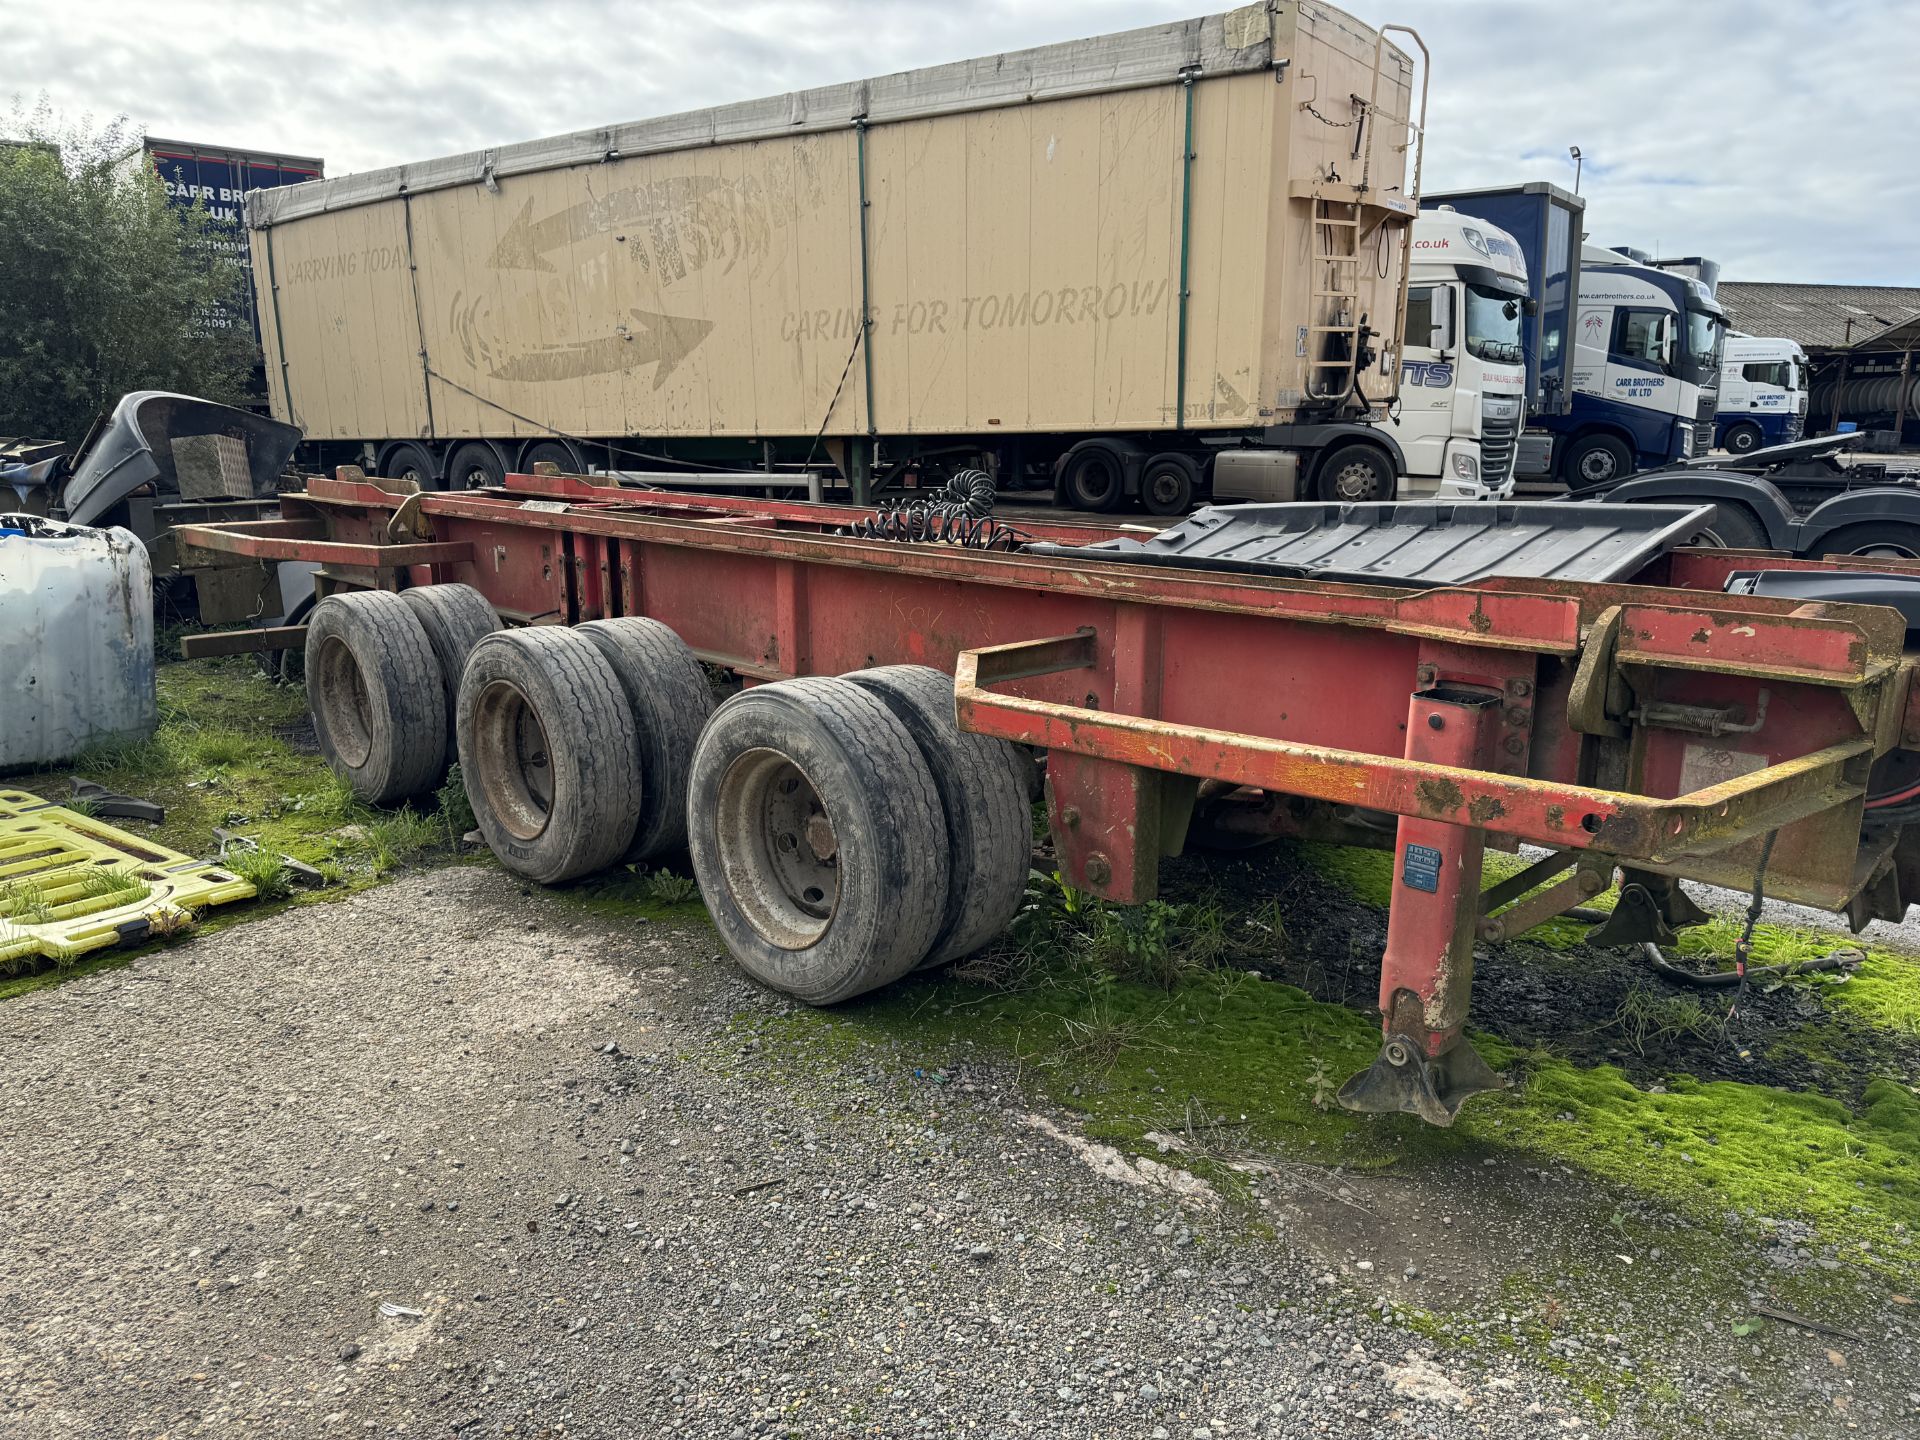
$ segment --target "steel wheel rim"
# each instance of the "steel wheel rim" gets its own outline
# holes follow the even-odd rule
[[[1178,501],[1181,495],[1183,477],[1171,471],[1161,470],[1150,477],[1148,484],[1149,497],[1155,502],[1162,505],[1170,505]]]
[[[327,636],[315,663],[320,713],[334,756],[350,769],[357,769],[366,764],[372,753],[372,710],[364,675],[348,644],[338,636]]]
[[[1855,558],[1889,559],[1913,560],[1920,557],[1920,552],[1914,549],[1892,544],[1877,544],[1867,548],[1859,549],[1850,552]]]
[[[837,837],[830,813],[808,776],[789,756],[770,748],[756,748],[736,757],[721,779],[715,812],[726,879],[735,904],[752,928],[770,943],[787,950],[802,950],[818,942],[830,927],[841,895]]]
[[[1616,467],[1613,456],[1606,450],[1598,449],[1589,452],[1581,458],[1579,469],[1582,479],[1594,483],[1599,483],[1611,479],[1615,473]]]
[[[524,692],[507,680],[493,680],[484,687],[475,701],[472,725],[475,776],[471,777],[484,797],[487,808],[515,840],[535,841],[546,829],[551,817],[554,785],[551,757],[544,728]]]
[[[1348,500],[1367,500],[1376,488],[1374,467],[1364,461],[1354,461],[1345,466],[1335,474],[1333,488],[1336,498]]]
[[[1082,462],[1076,478],[1076,488],[1083,503],[1103,503],[1116,493],[1119,485],[1118,466],[1104,456],[1096,456]],[[1096,478],[1101,482],[1097,488],[1090,487],[1088,481]]]

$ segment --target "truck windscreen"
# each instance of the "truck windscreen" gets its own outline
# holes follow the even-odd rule
[[[1466,287],[1465,318],[1465,342],[1468,352],[1479,359],[1496,362],[1518,363],[1522,360],[1521,337],[1522,305],[1518,297],[1469,283]]]
[[[1687,327],[1687,351],[1685,359],[1689,378],[1698,383],[1717,382],[1721,359],[1721,348],[1726,329],[1725,323],[1720,317],[1690,308],[1686,313]]]

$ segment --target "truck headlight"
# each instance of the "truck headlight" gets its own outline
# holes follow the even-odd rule
[[[1480,472],[1478,457],[1465,452],[1456,452],[1452,458],[1452,467],[1456,478],[1478,483]]]
[[[1692,457],[1694,438],[1692,429],[1688,427],[1679,427],[1679,454],[1683,459]]]

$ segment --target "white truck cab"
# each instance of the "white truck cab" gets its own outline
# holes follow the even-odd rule
[[[1484,221],[1443,208],[1422,211],[1414,222],[1396,437],[1406,457],[1403,493],[1465,499],[1500,499],[1512,494],[1517,440],[1525,421],[1526,374],[1522,349],[1522,316],[1529,303],[1526,264],[1520,247],[1511,236]]]
[[[1716,446],[1739,456],[1761,447],[1787,443],[1802,438],[1808,405],[1808,358],[1799,344],[1789,338],[1755,337],[1730,332],[1724,341],[1715,436]]]

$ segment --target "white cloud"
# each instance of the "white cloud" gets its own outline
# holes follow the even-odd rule
[[[252,4],[73,0],[7,22],[10,75],[30,106],[41,87],[66,115],[125,113],[153,135],[325,157],[334,174],[1176,18],[1190,7],[1064,0],[954,5],[883,0],[604,3],[565,0],[530,7],[496,0]],[[1893,0],[1843,0],[1815,5],[1621,0],[1582,6],[1470,0],[1348,0],[1366,21],[1405,20],[1418,26],[1435,54],[1426,174],[1428,189],[1573,177],[1566,146],[1583,147],[1590,230],[1595,241],[1719,258],[1729,279],[1920,283],[1920,179],[1895,148],[1920,130],[1920,102],[1907,79],[1920,57],[1910,10]]]

